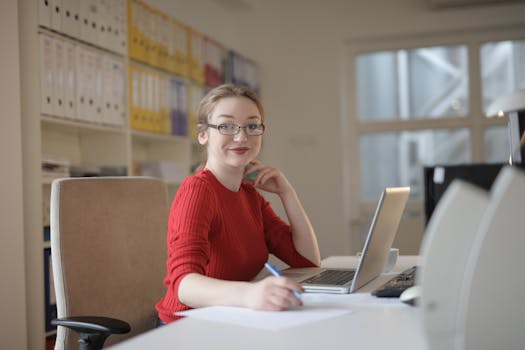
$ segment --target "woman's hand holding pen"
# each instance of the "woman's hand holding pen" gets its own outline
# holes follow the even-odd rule
[[[251,283],[250,288],[247,293],[245,301],[248,308],[257,310],[278,311],[296,307],[302,305],[302,301],[294,295],[294,291],[300,293],[303,291],[300,285],[291,279],[286,277],[269,276],[259,281]]]

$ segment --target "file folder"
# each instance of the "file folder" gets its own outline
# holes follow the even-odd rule
[[[80,34],[80,23],[79,12],[80,2],[77,0],[62,0],[62,22],[61,24],[62,32],[74,38],[79,38]]]
[[[127,33],[127,0],[113,0],[109,2],[110,6],[110,13],[111,13],[109,26],[110,26],[109,34],[110,38],[109,41],[110,45],[110,49],[115,51],[123,55],[127,53],[128,48],[127,47],[128,40]]]
[[[129,65],[129,78],[128,82],[129,90],[129,99],[130,121],[130,127],[133,129],[140,130],[141,112],[139,106],[139,101],[141,94],[140,87],[141,77],[139,69],[134,65]]]
[[[189,77],[189,37],[189,28],[180,22],[174,20],[175,28],[174,34],[175,36],[175,73],[182,77]]]
[[[53,90],[52,105],[53,115],[61,117],[65,116],[64,104],[65,96],[65,58],[64,41],[59,38],[52,39],[54,48],[53,53],[53,73],[54,77],[53,84]]]
[[[189,70],[190,78],[199,83],[204,84],[205,80],[204,75],[204,53],[203,36],[199,33],[192,29],[190,29],[189,53],[190,57],[189,62]]]
[[[93,51],[94,61],[94,69],[93,102],[90,106],[92,111],[90,115],[92,122],[99,123],[104,123],[103,111],[104,89],[103,85],[104,63],[104,55],[97,51]]]
[[[64,0],[49,0],[51,11],[51,16],[50,20],[51,20],[50,26],[52,30],[58,31],[62,31],[62,1]]]
[[[50,28],[51,26],[51,2],[48,0],[38,0],[38,24],[43,27]]]
[[[95,57],[93,52],[88,48],[78,45],[76,48],[76,90],[77,112],[77,119],[83,121],[89,122],[93,121],[94,110],[95,86]]]
[[[76,66],[75,62],[76,56],[76,45],[70,42],[64,41],[64,110],[64,117],[71,119],[76,119],[76,76]]]
[[[54,49],[53,40],[50,36],[43,34],[39,34],[40,44],[40,113],[48,115],[53,115],[53,105],[54,103],[53,99],[54,83],[53,64]]]

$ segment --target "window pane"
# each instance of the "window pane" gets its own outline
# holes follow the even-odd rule
[[[505,162],[509,161],[510,151],[508,135],[508,130],[506,126],[499,126],[497,127],[491,127],[486,129],[484,137],[485,151],[485,158],[486,162],[491,163],[498,163]]]
[[[481,64],[483,103],[485,115],[489,105],[498,97],[504,94],[517,90],[521,90],[525,89],[525,40],[519,41],[506,41],[486,43],[481,46]]]
[[[456,129],[452,130],[442,129],[439,130],[427,130],[411,132],[366,134],[360,137],[361,177],[362,199],[367,200],[377,200],[384,187],[393,186],[411,186],[411,198],[423,198],[423,182],[422,165],[470,163],[470,137],[468,129]]]
[[[456,116],[465,116],[468,111],[468,80],[467,51],[466,46],[449,46],[443,47],[420,48],[411,50],[386,51],[362,54],[357,57],[356,73],[358,97],[358,112],[360,120],[364,121],[379,120],[397,120],[434,118]]]

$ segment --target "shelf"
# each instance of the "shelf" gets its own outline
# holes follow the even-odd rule
[[[41,115],[41,123],[45,125],[64,129],[64,131],[85,130],[91,130],[97,132],[104,132],[111,133],[122,134],[126,132],[126,126],[118,126],[99,124],[73,120],[54,116],[45,115]]]
[[[101,46],[95,43],[86,41],[81,38],[68,35],[68,33],[56,31],[52,29],[44,27],[39,24],[37,32],[38,34],[42,33],[53,37],[57,37],[63,40],[66,40],[70,42],[78,45],[79,44],[99,50],[110,54],[124,58],[127,57],[127,49],[125,50],[126,52],[120,52],[109,49],[111,48]]]
[[[187,142],[188,140],[188,136],[184,136],[165,134],[149,132],[136,130],[131,129],[131,134],[134,140],[142,141],[144,142],[153,141],[170,142],[174,143]]]

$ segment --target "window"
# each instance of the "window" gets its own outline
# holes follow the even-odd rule
[[[493,121],[481,127],[479,139],[475,145],[470,129],[479,124],[480,115],[473,114],[469,109],[471,92],[469,88],[469,55],[479,55],[482,104],[477,110],[485,112],[489,104],[501,94],[525,88],[525,40],[510,41],[506,40],[485,43],[480,46],[478,52],[468,49],[467,42],[463,45],[424,47],[407,50],[378,51],[368,52],[357,55],[355,64],[357,112],[357,118],[362,125],[386,122],[369,128],[359,136],[359,153],[361,188],[361,200],[374,200],[385,186],[412,186],[411,198],[422,199],[422,166],[427,165],[468,163],[474,160],[478,162],[503,162],[508,160],[508,143],[504,121]],[[416,125],[409,122],[420,120],[433,120],[434,124],[428,126],[424,124]],[[479,159],[474,159],[472,153],[474,149],[483,149]],[[377,132],[367,131],[376,128]]]
[[[436,118],[450,116],[465,116],[468,111],[468,95],[467,48],[462,46],[437,47],[367,53],[357,56],[357,79],[358,111],[359,119],[363,121],[429,118]]]
[[[393,186],[411,186],[411,197],[421,198],[423,194],[423,175],[422,171],[423,165],[434,164],[452,164],[467,163],[471,160],[469,129],[433,129],[417,131],[410,131],[367,134],[361,136],[360,143],[361,177],[361,197],[366,200],[376,200],[384,187]]]
[[[488,106],[500,95],[517,90],[521,90],[525,89],[525,40],[520,40],[516,41],[502,41],[485,43],[481,47],[481,71],[483,98],[483,111],[486,113]]]
[[[411,186],[411,196],[400,231],[412,240],[417,235],[421,236],[424,230],[423,195],[423,167],[442,164],[479,163],[508,162],[509,152],[506,119],[486,115],[487,107],[499,96],[512,91],[525,88],[525,28],[514,27],[488,31],[455,33],[422,37],[361,40],[349,42],[345,51],[345,70],[347,79],[343,85],[345,97],[344,159],[344,201],[346,218],[350,228],[350,249],[359,249],[363,242],[362,232],[366,232],[381,192],[387,186]],[[417,250],[403,252],[418,254]]]

